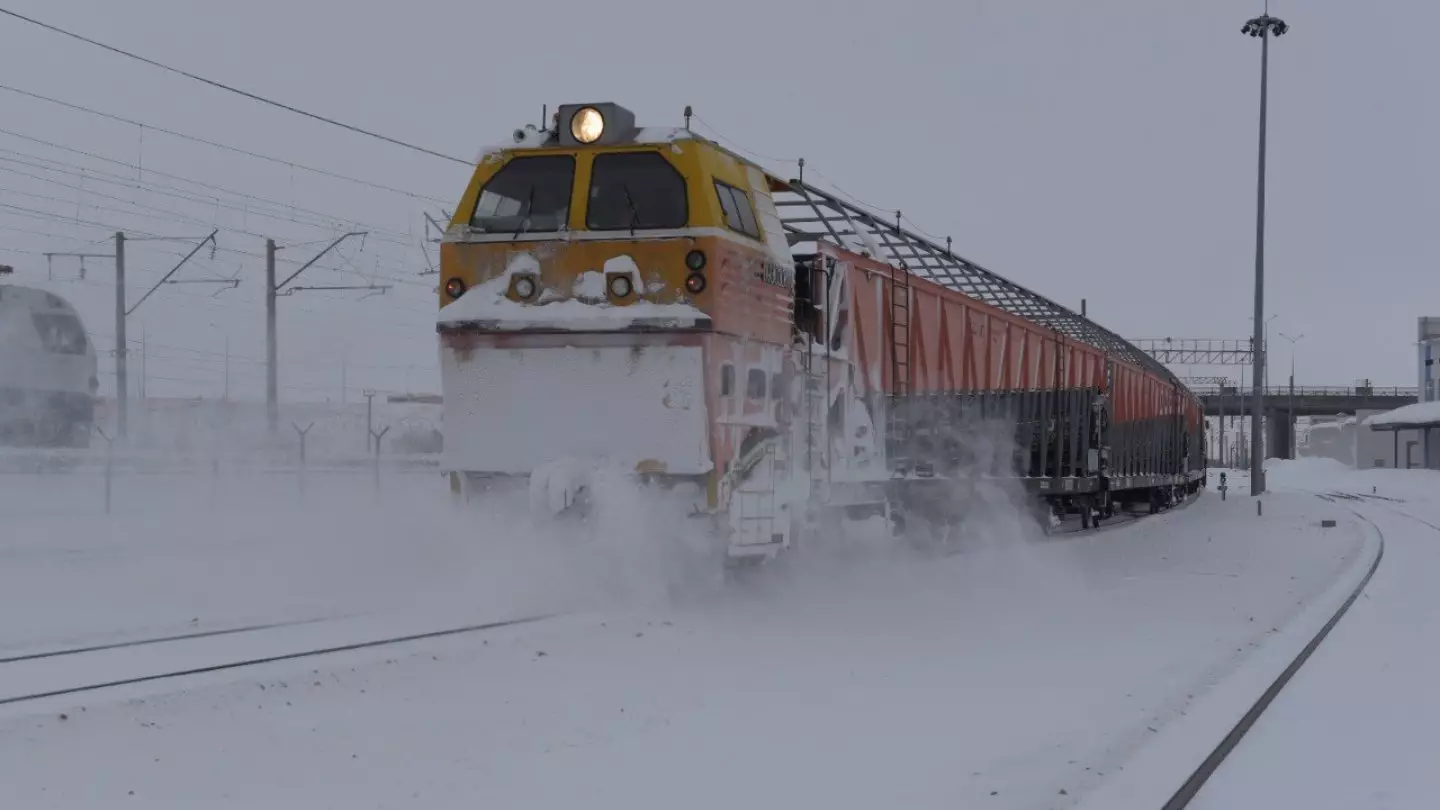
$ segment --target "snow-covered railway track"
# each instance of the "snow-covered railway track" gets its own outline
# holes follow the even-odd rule
[[[228,628],[197,631],[160,636],[138,638],[80,647],[65,648],[0,657],[0,665],[119,649],[246,633],[257,632],[270,629],[295,626],[323,621],[322,619],[299,620],[248,625]]]
[[[0,706],[4,706],[113,688],[246,668],[275,663],[404,644],[411,642],[477,633],[530,623],[552,618],[552,613],[434,630],[320,646],[311,646],[260,655],[227,658],[218,656],[205,663],[173,668],[153,667],[142,673],[81,682],[59,687],[34,690],[24,690],[0,697]],[[46,659],[67,657],[84,668],[88,660],[108,652],[150,645],[212,639],[224,633],[237,634],[243,632],[297,626],[308,622],[287,623],[118,643],[9,658],[0,669],[0,683],[4,683],[15,668]]]
[[[1385,534],[1369,517],[1356,510],[1346,507],[1353,514],[1372,529],[1378,538],[1378,550],[1366,573],[1330,617],[1279,675],[1274,679],[1225,736],[1209,753],[1199,766],[1163,806],[1161,810],[1182,810],[1188,806],[1275,699],[1349,610],[1366,588],[1378,569],[1385,553]],[[1317,497],[1338,504],[1337,495],[1344,500],[1369,500],[1368,495],[1364,498],[1336,493],[1311,492]],[[1376,503],[1389,511],[1420,522],[1440,533],[1440,526],[1396,509]]]

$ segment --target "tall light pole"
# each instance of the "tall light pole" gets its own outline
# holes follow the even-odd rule
[[[1287,411],[1287,424],[1288,438],[1287,447],[1289,451],[1288,457],[1294,459],[1298,456],[1295,438],[1294,383],[1295,371],[1295,344],[1304,338],[1303,334],[1292,336],[1283,333],[1279,333],[1281,337],[1287,340],[1291,346],[1291,351]]]
[[[1267,317],[1264,322],[1264,328],[1261,333],[1263,337],[1261,343],[1263,351],[1264,362],[1264,366],[1262,374],[1262,384],[1264,388],[1268,390],[1268,324],[1280,316],[1278,313]],[[1249,317],[1253,321],[1254,317]]]
[[[1264,393],[1269,394],[1268,375],[1269,356],[1268,351],[1268,329],[1269,323],[1278,318],[1279,314],[1273,314],[1264,319],[1264,327],[1256,333],[1261,336],[1258,341],[1254,338],[1250,339],[1253,347],[1257,345],[1261,348],[1253,353],[1252,376],[1252,386],[1257,375],[1259,380],[1258,384]],[[1252,438],[1266,436],[1266,430],[1269,426],[1268,420],[1263,411],[1252,412],[1252,423],[1259,422],[1260,427],[1257,435],[1252,433]],[[1254,316],[1250,316],[1249,320],[1255,321]],[[1243,403],[1240,410],[1243,417]]]
[[[1288,32],[1288,24],[1271,15],[1265,14],[1248,20],[1242,28],[1242,33],[1262,39],[1262,58],[1259,133],[1257,196],[1257,230],[1254,313],[1254,340],[1256,347],[1255,368],[1262,371],[1265,367],[1263,297],[1266,130],[1268,90],[1268,41],[1271,36],[1280,36]],[[1261,421],[1263,410],[1263,398],[1262,373],[1255,373],[1253,377],[1253,395],[1251,433],[1251,495],[1258,496],[1264,492],[1263,469],[1264,452],[1261,435]]]
[[[1284,333],[1279,333],[1281,337],[1287,340],[1291,345],[1291,356],[1289,380],[1291,391],[1291,395],[1293,396],[1295,365],[1295,344],[1304,338],[1304,334],[1293,336],[1288,335]]]
[[[1269,364],[1268,345],[1268,329],[1269,323],[1279,317],[1279,314],[1273,314],[1265,319],[1265,325],[1263,331],[1263,338],[1262,347],[1264,351],[1264,368],[1262,376],[1262,383],[1264,388],[1268,390],[1268,368]]]

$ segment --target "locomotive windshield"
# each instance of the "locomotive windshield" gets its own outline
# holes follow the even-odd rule
[[[39,334],[45,351],[52,354],[84,355],[87,345],[87,338],[79,319],[73,315],[49,313],[32,313],[32,319]]]
[[[684,227],[688,222],[688,206],[685,179],[661,154],[653,152],[599,154],[594,158],[587,210],[587,227],[592,230],[659,229]]]
[[[498,171],[482,189],[471,223],[472,228],[487,232],[511,233],[562,230],[566,227],[576,159],[567,155],[515,157]]]
[[[726,224],[730,229],[759,240],[761,235],[754,211],[747,194],[744,191],[717,179],[714,184],[724,213]]]

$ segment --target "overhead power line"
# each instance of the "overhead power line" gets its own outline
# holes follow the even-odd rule
[[[0,203],[0,214],[53,221],[72,227],[90,228],[108,231],[125,231],[143,238],[161,238],[157,234],[115,223],[81,218],[72,215],[4,203]],[[380,279],[421,289],[429,289],[432,285],[415,279],[380,272],[379,262],[372,273],[355,267],[350,260],[337,252],[345,267],[325,265],[319,268],[325,271],[361,277],[367,280]],[[91,205],[124,215],[158,220],[172,224],[176,221],[170,217],[138,212],[131,212]],[[217,251],[256,258],[264,258],[259,254],[238,249],[216,246]],[[232,234],[259,236],[248,232],[220,226],[216,230]],[[405,272],[403,265],[398,267],[387,262],[385,269],[401,273]],[[211,224],[204,221],[181,217],[175,219],[190,219],[193,224]],[[35,196],[47,199],[57,199],[27,193],[26,196]],[[281,259],[287,263],[298,264],[298,261]],[[62,237],[54,235],[58,238],[72,239],[75,237]]]
[[[229,92],[293,113],[424,154],[469,166],[472,162],[410,143],[317,114],[176,68],[35,19],[5,8],[0,8],[0,13],[117,54],[202,83]]]
[[[215,148],[332,178],[402,195],[426,202],[443,203],[443,200],[403,189],[393,187],[276,157],[154,125],[6,85],[0,84],[1,90],[69,109],[183,139]]]
[[[419,242],[416,238],[398,230],[371,225],[346,217],[314,210],[209,184],[180,175],[145,169],[149,174],[175,180],[208,190],[234,196],[246,202],[242,205],[214,195],[145,180],[137,180],[116,173],[20,151],[0,148],[0,163],[10,163],[90,181],[115,185],[146,193],[178,199],[201,206],[309,226],[333,229],[346,224],[362,225],[383,235],[377,238],[410,248]],[[139,166],[39,139],[31,138],[0,128],[0,134],[14,135],[44,145],[133,169]],[[82,187],[0,166],[0,170],[85,193],[96,193]],[[29,158],[39,163],[3,156],[11,154]],[[307,214],[312,220],[301,220],[297,214]],[[251,202],[274,208],[251,207]]]
[[[67,168],[62,168],[10,158],[0,154],[0,171],[93,196],[117,201],[154,211],[179,219],[192,219],[198,224],[213,224],[212,220],[199,220],[172,210],[144,204],[128,198],[107,194],[83,186],[84,181],[109,184],[188,202],[206,209],[222,210],[310,227],[334,230],[354,221],[345,218],[294,206],[293,211],[309,214],[319,219],[305,220],[292,213],[288,216],[261,208],[237,205],[229,201],[151,182],[137,181],[116,174],[32,155],[22,152],[0,148],[0,153],[18,154]],[[403,247],[412,247],[416,242],[401,232],[378,227],[377,239]],[[59,180],[10,168],[9,163],[81,179],[81,184],[66,183]],[[284,205],[249,195],[244,196],[276,207]],[[232,232],[256,235],[239,228],[226,228]],[[204,186],[197,182],[174,176],[182,181]],[[21,195],[38,196],[28,192],[12,191]],[[238,193],[211,186],[216,189],[240,196]],[[9,133],[0,127],[0,133]]]

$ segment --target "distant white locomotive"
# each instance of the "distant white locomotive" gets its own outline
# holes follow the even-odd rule
[[[75,308],[61,297],[45,290],[0,283],[0,446],[45,447],[88,447],[94,419],[96,391],[98,387],[96,354]]]

